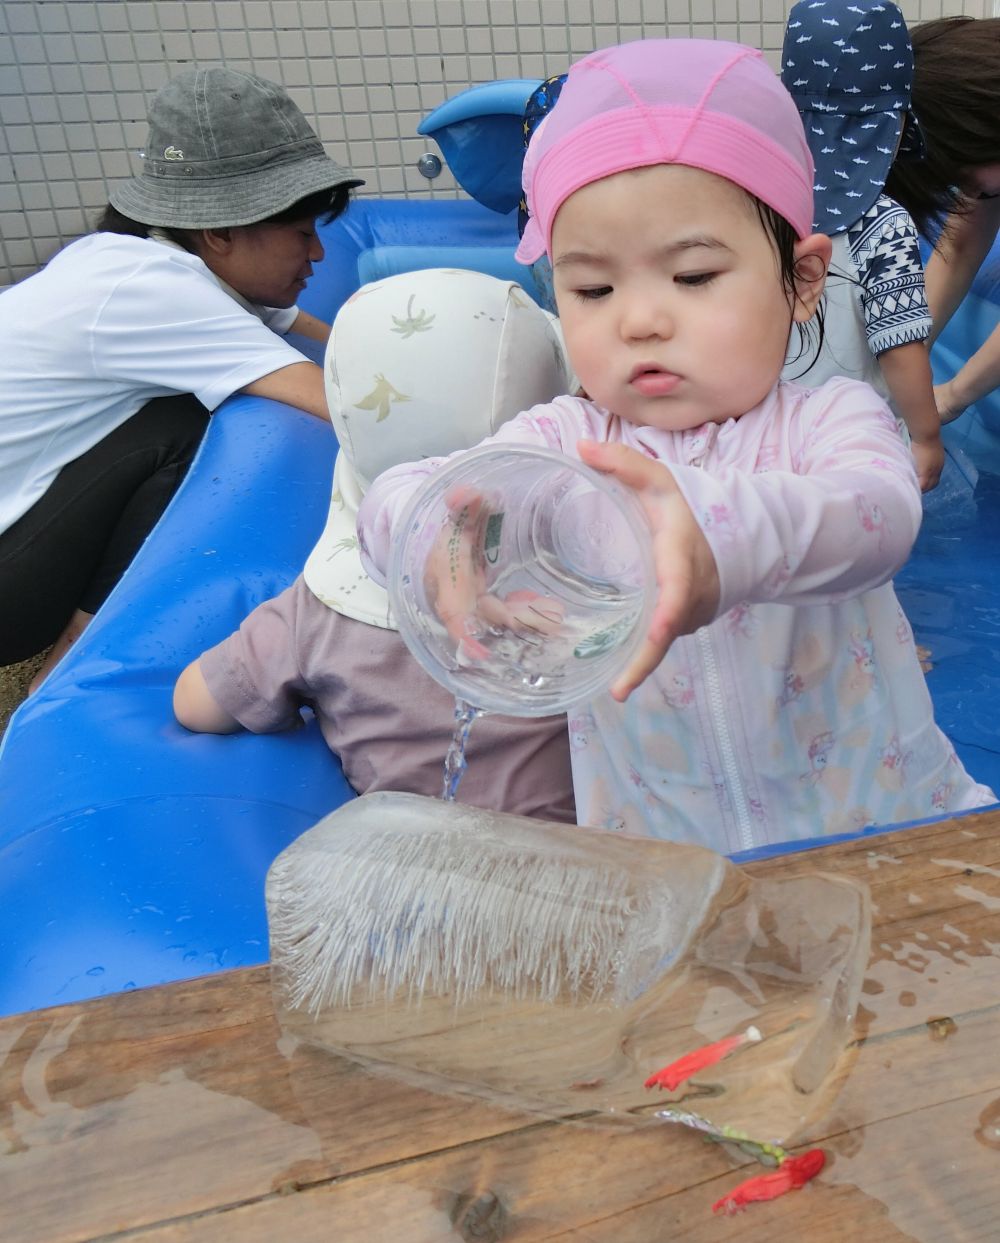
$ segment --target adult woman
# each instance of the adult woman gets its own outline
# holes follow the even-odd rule
[[[164,86],[152,103],[143,172],[114,191],[96,232],[67,246],[43,270],[0,296],[0,342],[5,360],[0,387],[0,664],[11,664],[55,643],[35,685],[79,635],[121,575],[177,487],[199,443],[209,412],[233,392],[244,391],[283,401],[328,419],[321,370],[281,338],[291,330],[325,340],[329,326],[295,309],[295,301],[322,252],[313,227],[318,216],[337,216],[360,180],[326,155],[316,135],[283,89],[253,75],[214,68],[186,72]]]
[[[914,59],[912,103],[925,148],[921,161],[896,160],[886,189],[905,205],[924,232],[942,212],[948,216],[926,271],[926,292],[933,318],[932,341],[942,330],[961,301],[1000,231],[1000,18],[977,19],[956,16],[923,23],[911,31]],[[1000,332],[997,328],[953,378],[935,389],[942,423],[958,417],[965,408],[1000,385]]]

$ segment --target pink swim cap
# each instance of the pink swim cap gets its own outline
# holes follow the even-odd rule
[[[551,250],[551,227],[561,203],[582,186],[622,171],[660,164],[681,164],[710,172],[730,180],[786,218],[801,239],[813,230],[813,164],[796,104],[757,50],[730,42],[693,39],[663,39],[634,42],[595,52],[573,65],[556,104],[534,134],[525,157],[522,176],[530,217],[515,258],[530,264]]]

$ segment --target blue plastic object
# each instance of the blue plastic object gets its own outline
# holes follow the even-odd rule
[[[446,101],[427,116],[418,127],[418,132],[436,139],[449,167],[461,187],[474,199],[497,212],[508,213],[517,207],[521,194],[521,171],[524,147],[522,121],[524,109],[530,95],[540,85],[541,79],[509,79],[473,86]]]
[[[365,282],[401,272],[429,267],[466,267],[525,283],[527,269],[513,258],[518,241],[516,213],[501,215],[473,201],[463,200],[360,200],[353,202],[345,215],[320,231],[326,254],[299,301],[299,306],[329,322],[347,297]]]
[[[297,574],[325,519],[335,447],[330,426],[276,403],[241,396],[220,407],[188,479],[132,566],[71,655],[13,716],[0,753],[0,1011],[5,1013],[203,973],[213,968],[264,961],[268,948],[261,889],[269,861],[292,839],[352,793],[313,722],[294,735],[193,736],[173,722],[172,685],[184,664],[225,635],[258,603],[281,589]]]

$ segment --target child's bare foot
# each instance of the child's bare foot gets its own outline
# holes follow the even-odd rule
[[[78,609],[73,614],[63,631],[56,640],[38,671],[29,684],[28,689],[29,696],[38,690],[42,683],[80,636],[93,618],[93,614]]]

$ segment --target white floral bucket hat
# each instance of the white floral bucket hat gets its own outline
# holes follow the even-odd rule
[[[356,524],[358,507],[371,481],[391,466],[473,447],[517,413],[571,390],[572,380],[556,320],[540,308],[517,283],[465,269],[429,269],[395,275],[362,287],[342,306],[334,323],[325,358],[326,392],[332,423],[340,444],[327,524],[305,567],[304,576],[309,589],[332,610],[369,624],[395,630],[386,591],[366,576],[359,557]]]

